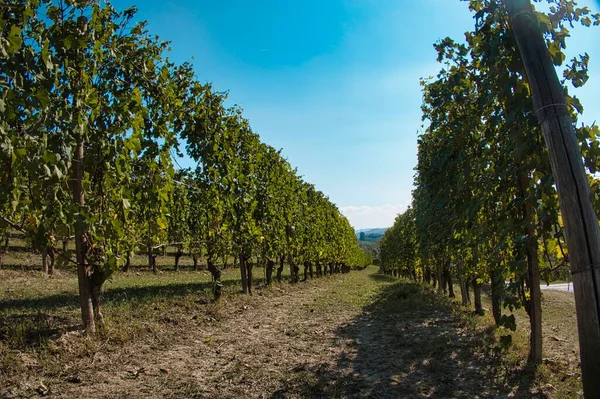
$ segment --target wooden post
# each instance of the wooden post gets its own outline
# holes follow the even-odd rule
[[[600,230],[597,217],[592,207],[590,190],[572,120],[569,115],[563,88],[560,83],[537,20],[529,0],[507,0],[506,4],[509,14],[511,28],[516,39],[529,82],[533,100],[534,110],[541,125],[551,161],[553,174],[556,182],[569,252],[575,297],[580,349],[583,389],[586,398],[600,398],[600,390],[600,318]]]

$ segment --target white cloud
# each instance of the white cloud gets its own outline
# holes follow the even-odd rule
[[[384,227],[388,227],[392,226],[397,215],[398,214],[403,212],[407,208],[407,204],[385,204],[387,205],[375,206],[349,206],[341,207],[340,210],[343,215],[347,217],[353,227],[358,229]]]

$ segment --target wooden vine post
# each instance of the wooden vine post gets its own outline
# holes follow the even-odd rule
[[[559,81],[536,16],[529,0],[506,0],[506,7],[509,13],[510,25],[517,42],[529,83],[535,112],[542,129],[546,145],[548,149],[553,173],[557,186],[561,211],[564,223],[574,286],[580,349],[583,389],[586,398],[600,398],[600,230],[597,217],[592,207],[590,187],[583,163],[573,124],[568,112],[564,90]]]

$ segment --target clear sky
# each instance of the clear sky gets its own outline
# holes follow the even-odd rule
[[[241,105],[254,130],[260,134],[262,141],[283,150],[283,154],[307,181],[314,184],[335,202],[356,228],[389,226],[410,201],[416,154],[416,140],[421,124],[419,77],[434,76],[439,69],[432,43],[447,36],[463,41],[465,31],[472,29],[474,22],[465,2],[457,0],[302,0],[112,0],[118,10],[135,4],[139,7],[138,19],[149,21],[148,31],[172,42],[171,58],[179,63],[191,59],[200,80],[211,82],[218,91],[230,90],[230,101]],[[591,124],[600,114],[600,27],[583,29],[577,26],[568,45],[569,54],[586,51],[590,56],[590,82],[576,93],[585,107],[583,120]],[[596,0],[580,0],[579,5],[587,5],[596,12],[600,9]]]

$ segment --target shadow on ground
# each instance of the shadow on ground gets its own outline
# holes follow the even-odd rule
[[[17,348],[40,346],[49,336],[56,335],[69,331],[74,331],[80,329],[80,326],[72,324],[70,319],[65,317],[41,313],[32,314],[22,314],[0,315],[0,340],[5,341],[10,347]]]
[[[406,281],[398,281],[386,287],[372,304],[364,308],[363,312],[349,323],[336,331],[337,343],[342,343],[345,349],[336,359],[318,364],[297,368],[289,379],[283,381],[282,387],[272,394],[271,398],[301,397],[322,398],[413,398],[424,397],[447,398],[506,397],[511,391],[518,397],[531,397],[530,386],[523,375],[498,379],[500,364],[490,353],[490,330],[475,331],[461,323],[456,313],[461,311],[452,302],[436,294],[428,287]],[[373,274],[374,279],[381,281],[396,280],[391,277]]]
[[[79,319],[73,317],[75,313],[64,314],[64,311],[78,310],[78,295],[74,292],[62,292],[45,296],[0,300],[0,340],[4,340],[12,347],[37,346],[47,338],[54,335],[83,328],[79,323]],[[194,283],[173,283],[157,285],[112,288],[108,288],[103,291],[102,308],[106,309],[126,302],[143,303],[148,303],[158,300],[169,300],[181,298],[187,295],[211,291],[214,283],[207,281]],[[222,285],[226,289],[240,283],[235,280],[223,280]]]
[[[212,281],[203,281],[195,283],[172,283],[161,285],[136,286],[123,288],[108,288],[103,290],[102,299],[102,304],[106,306],[112,303],[133,300],[144,302],[159,297],[168,299],[179,298],[189,294],[201,292],[212,289],[213,285]],[[0,309],[8,309],[38,311],[47,311],[62,307],[72,307],[76,308],[78,305],[78,296],[76,292],[63,292],[61,293],[40,297],[20,298],[16,299],[0,300]],[[222,283],[225,288],[239,284],[238,280],[223,280]]]

